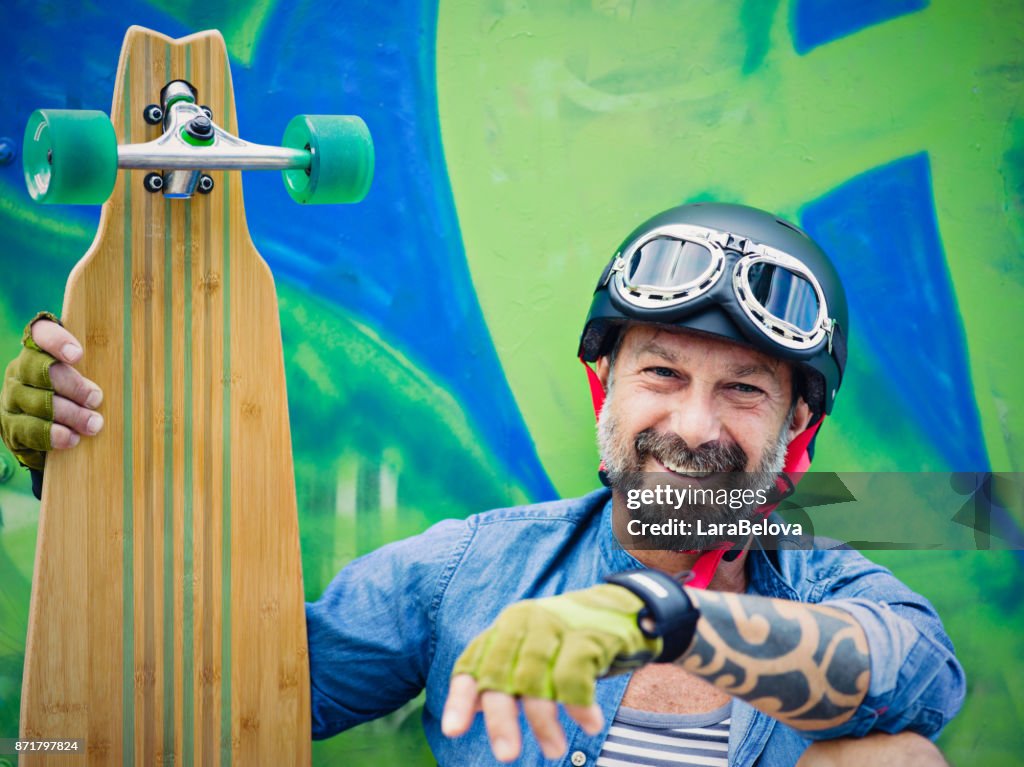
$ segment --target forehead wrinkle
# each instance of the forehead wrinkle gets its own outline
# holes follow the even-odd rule
[[[639,345],[635,351],[635,355],[638,357],[645,353],[653,354],[666,360],[675,363],[679,362],[679,357],[677,353],[668,347],[661,344],[655,339],[651,338]]]
[[[640,358],[643,354],[648,353],[675,364],[680,364],[684,357],[683,352],[691,351],[692,343],[686,343],[680,348],[662,343],[657,340],[667,334],[671,338],[693,339],[693,343],[701,343],[702,333],[653,323],[649,325],[628,325],[625,333],[649,328],[655,332],[644,340],[635,342],[632,353],[635,358]],[[726,369],[726,374],[735,377],[743,377],[764,374],[780,385],[784,383],[784,372],[791,367],[782,360],[768,356],[756,350],[747,348],[724,339],[708,338],[707,342],[718,347],[719,351],[712,354],[730,356],[721,350],[723,346],[735,347],[748,352],[747,359],[736,362]],[[749,354],[754,355],[755,359],[751,362]]]
[[[737,377],[745,377],[760,374],[765,374],[773,378],[778,379],[777,371],[778,365],[770,365],[763,363],[754,363],[752,364],[742,364],[731,367],[729,370],[730,375]]]

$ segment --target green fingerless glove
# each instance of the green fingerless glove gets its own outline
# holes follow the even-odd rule
[[[45,318],[61,324],[56,316],[48,312],[40,312],[26,325],[23,335],[21,353],[7,365],[0,395],[0,438],[21,464],[32,469],[43,470],[46,454],[51,448],[51,426],[53,422],[53,388],[49,373],[50,368],[57,360],[39,348],[31,337],[31,327],[37,321]]]
[[[646,637],[638,625],[638,615],[645,605],[641,599],[622,586],[604,584],[554,597],[518,602],[505,609],[492,626],[473,640],[455,664],[453,675],[467,673],[476,679],[480,690],[495,690],[518,696],[531,696],[584,706],[593,703],[595,682],[600,677],[634,669],[655,659],[662,652],[662,639]]]

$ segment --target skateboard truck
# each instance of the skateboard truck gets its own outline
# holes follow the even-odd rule
[[[247,142],[218,126],[210,109],[197,103],[197,90],[185,80],[172,80],[161,89],[159,104],[148,104],[141,115],[148,125],[163,125],[163,135],[144,143],[118,144],[112,124],[103,112],[84,110],[36,110],[26,126],[23,159],[26,183],[31,196],[38,202],[96,204],[104,202],[113,190],[118,169],[148,170],[142,181],[147,192],[162,192],[166,198],[184,199],[214,190],[214,181],[206,170],[280,170],[289,194],[300,203],[344,203],[361,201],[367,192],[373,175],[374,151],[368,128],[358,116],[300,115],[291,120],[278,147]]]
[[[162,124],[164,132],[158,139],[144,143],[117,146],[117,168],[155,170],[144,177],[144,187],[151,192],[162,192],[166,198],[188,199],[196,192],[209,193],[214,185],[212,177],[202,171],[209,170],[297,170],[309,173],[312,150],[308,146],[303,148],[274,147],[247,142],[226,131],[213,121],[211,111],[197,104],[197,91],[185,80],[173,80],[161,90],[161,105],[151,104],[144,109],[143,117],[149,124]]]

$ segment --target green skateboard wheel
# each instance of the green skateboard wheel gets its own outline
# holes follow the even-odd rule
[[[23,140],[23,166],[26,184],[30,195],[37,202],[49,204],[101,204],[110,196],[115,184],[117,169],[117,139],[112,125],[103,111],[43,109],[34,112],[29,119]]]
[[[300,115],[293,118],[287,126],[282,142],[283,147],[310,150],[310,163],[308,169],[291,169],[282,172],[284,183],[292,198],[299,203],[355,203],[364,198],[371,184],[374,167],[374,155],[373,144],[367,126],[361,118],[354,116],[320,115]]]

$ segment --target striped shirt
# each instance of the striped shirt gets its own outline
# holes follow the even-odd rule
[[[655,713],[624,707],[618,710],[596,763],[598,767],[727,767],[728,740],[731,717],[731,702],[708,713],[686,715]]]

